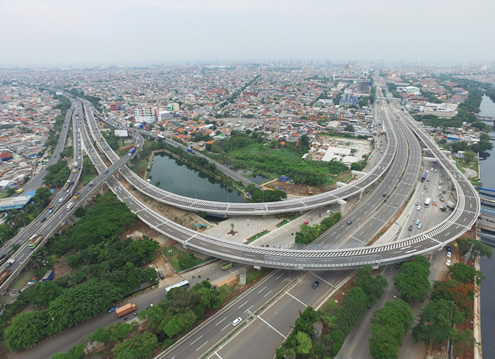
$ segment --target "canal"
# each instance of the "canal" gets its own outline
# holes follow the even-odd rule
[[[481,257],[481,271],[487,278],[481,282],[481,330],[483,358],[495,358],[495,341],[493,340],[495,329],[495,307],[494,303],[495,287],[495,256],[491,258]],[[491,154],[485,159],[480,161],[481,177],[481,181],[484,187],[495,189],[495,148],[488,152]],[[485,116],[495,116],[495,103],[487,96],[483,96],[482,102],[480,108],[481,110],[480,115]],[[495,132],[491,132],[490,135],[495,135]],[[495,141],[491,141],[495,146]]]
[[[214,201],[240,203],[247,201],[233,189],[220,183],[213,179],[209,178],[198,170],[189,167],[183,162],[169,156],[168,154],[162,152],[154,154],[152,166],[149,178],[151,183],[156,185],[158,182],[158,187],[162,189],[176,194],[193,198]]]

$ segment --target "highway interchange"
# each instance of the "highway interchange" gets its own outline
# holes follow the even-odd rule
[[[391,104],[391,114],[383,101],[377,108],[377,117],[381,117],[388,136],[385,154],[374,170],[380,179],[363,192],[363,201],[342,221],[317,240],[333,250],[287,250],[239,245],[212,238],[187,229],[157,214],[137,200],[113,175],[119,170],[123,179],[129,174],[125,164],[131,158],[126,155],[118,160],[100,135],[90,111],[85,103],[84,123],[75,120],[74,135],[80,137],[74,141],[75,156],[81,151],[80,138],[87,153],[100,175],[81,191],[81,198],[75,202],[79,205],[104,183],[146,223],[158,231],[181,242],[186,247],[218,257],[244,263],[277,268],[307,269],[318,270],[323,272],[275,271],[204,324],[167,352],[167,358],[198,357],[205,353],[230,331],[230,322],[241,314],[244,320],[252,318],[243,330],[253,339],[259,334],[259,325],[271,327],[271,332],[261,340],[271,342],[269,336],[276,336],[268,349],[250,348],[247,340],[241,341],[231,340],[217,349],[225,357],[247,357],[248,349],[258,350],[261,358],[278,346],[297,316],[297,309],[302,309],[307,305],[317,306],[321,301],[322,293],[327,294],[351,272],[326,270],[331,269],[357,268],[366,263],[376,266],[401,261],[415,254],[425,254],[439,249],[469,229],[479,214],[479,200],[472,186],[412,119],[395,105]],[[430,230],[409,238],[389,244],[364,247],[368,242],[401,207],[411,194],[418,180],[421,163],[421,154],[418,142],[412,134],[411,130],[419,137],[444,169],[446,174],[450,174],[457,192],[458,204],[456,209],[446,220]],[[36,232],[49,236],[62,225],[77,206],[68,213],[64,208],[52,214]],[[25,244],[15,255],[19,266],[14,270],[19,271],[31,252]],[[94,147],[93,142],[108,158],[113,157],[115,162],[108,168]],[[259,310],[270,299],[276,299],[277,305],[261,315]],[[318,278],[321,284],[317,292],[309,290],[308,284]],[[139,149],[143,142],[143,136],[134,132],[133,137]],[[24,230],[22,238],[26,239],[30,236]],[[385,165],[390,168],[382,174]],[[356,182],[339,190],[354,186]],[[79,121],[84,118],[80,111]]]

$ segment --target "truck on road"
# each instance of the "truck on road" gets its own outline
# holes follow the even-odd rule
[[[66,208],[67,212],[70,212],[74,206],[74,202],[70,202],[67,206]]]
[[[3,284],[3,283],[8,277],[11,273],[11,270],[4,270],[0,276],[0,285]]]
[[[136,310],[137,310],[137,308],[136,304],[129,303],[115,310],[116,313],[119,318],[132,312]]]
[[[40,234],[33,234],[29,239],[29,246],[28,244],[29,249],[33,250],[39,243],[43,240],[44,236]]]
[[[128,155],[131,156],[136,152],[136,148],[134,147],[129,151]]]

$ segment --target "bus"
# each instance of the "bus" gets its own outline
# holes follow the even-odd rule
[[[225,271],[226,270],[227,270],[233,266],[233,263],[231,262],[226,262],[221,264],[221,269]]]
[[[424,201],[424,206],[427,207],[429,206],[431,202],[431,198],[426,198],[425,203]]]
[[[182,288],[180,287],[188,288],[190,285],[188,280],[184,280],[178,283],[177,283],[165,288],[167,294],[170,290],[171,290],[175,288]]]
[[[426,180],[428,173],[429,172],[425,172],[421,178],[421,182],[424,182]]]

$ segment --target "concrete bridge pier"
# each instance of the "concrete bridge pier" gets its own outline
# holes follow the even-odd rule
[[[340,199],[336,202],[339,204],[339,210],[342,214],[345,210],[345,207],[347,203],[347,201]]]
[[[336,182],[336,184],[337,188],[341,188],[347,185],[346,183],[340,182]]]
[[[367,173],[360,171],[352,170],[351,172],[353,176],[357,176],[355,177],[359,178],[367,174]]]

